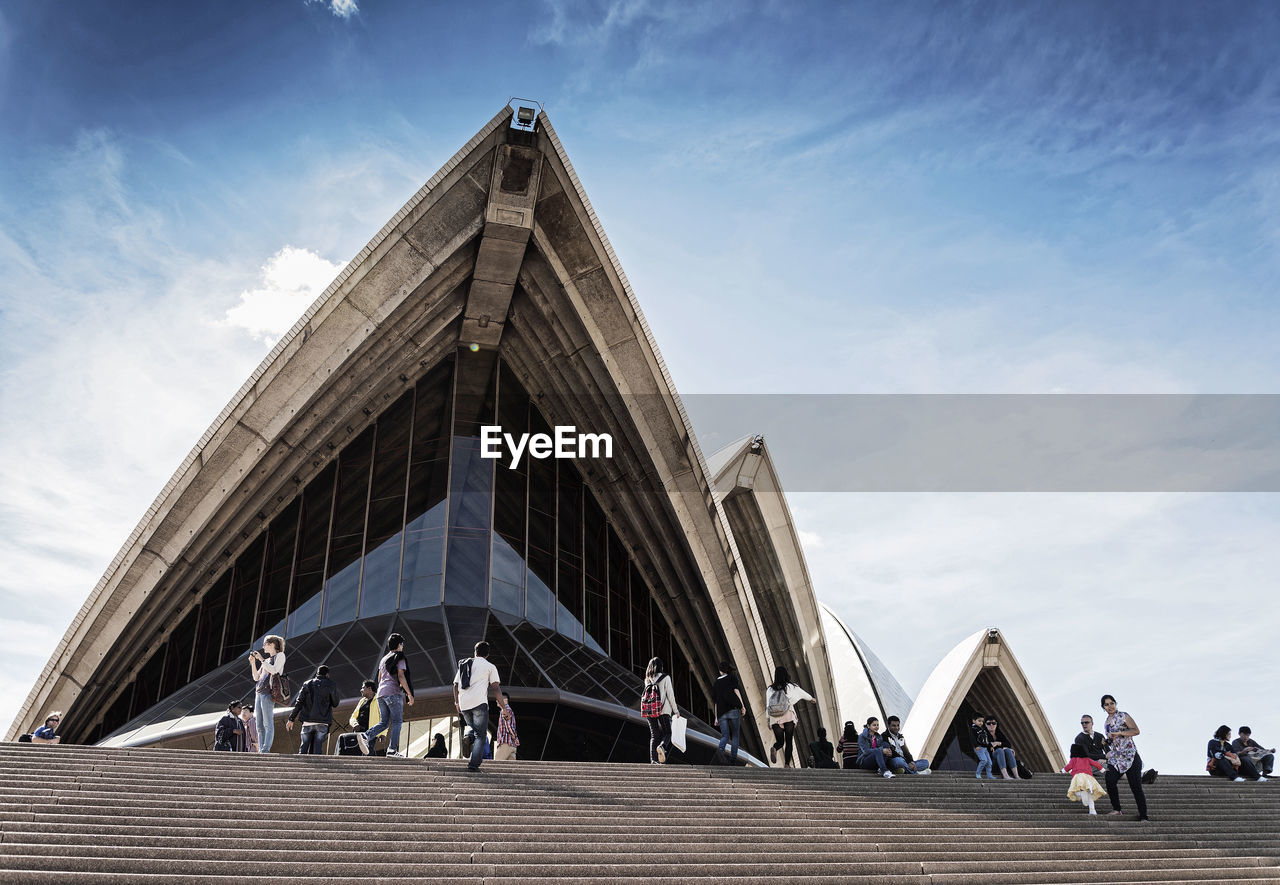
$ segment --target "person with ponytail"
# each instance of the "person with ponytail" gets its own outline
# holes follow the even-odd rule
[[[793,760],[794,732],[798,718],[795,711],[795,704],[803,701],[816,702],[812,696],[790,680],[786,667],[778,666],[766,693],[766,707],[767,721],[775,736],[775,743],[770,750],[770,762],[777,764],[777,750],[784,749],[784,767],[791,767]]]
[[[662,660],[655,656],[650,660],[646,669],[644,687],[642,691],[641,706],[642,715],[649,724],[651,734],[650,749],[651,764],[661,764],[670,760],[673,751],[671,723],[673,717],[679,717],[672,679],[665,672]],[[661,746],[663,755],[660,761],[658,752]]]

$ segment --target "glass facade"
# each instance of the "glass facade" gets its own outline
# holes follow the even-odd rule
[[[225,708],[226,699],[250,692],[244,656],[270,633],[286,636],[290,673],[299,684],[319,662],[329,664],[344,696],[355,696],[392,628],[421,633],[414,669],[416,688],[450,684],[457,657],[466,657],[472,644],[500,621],[513,638],[509,661],[498,661],[505,685],[557,689],[629,707],[637,704],[639,676],[655,653],[667,662],[681,699],[695,717],[710,717],[708,677],[692,673],[654,599],[653,589],[572,461],[524,457],[518,466],[480,457],[480,426],[497,423],[510,434],[549,432],[549,425],[509,367],[494,354],[461,351],[437,365],[343,446],[228,566],[152,655],[87,739],[93,741],[152,722]],[[556,649],[557,661],[539,664],[547,649]],[[337,681],[340,667],[350,682]]]

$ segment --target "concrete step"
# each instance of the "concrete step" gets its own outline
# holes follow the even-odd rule
[[[1156,822],[1138,825],[1131,817],[1091,817],[1065,799],[1066,776],[982,783],[963,773],[885,780],[868,773],[565,763],[487,763],[479,774],[467,773],[461,761],[432,761],[2,745],[0,749],[0,883],[21,882],[244,882],[243,871],[221,877],[215,870],[266,852],[292,883],[352,878],[367,882],[533,883],[612,882],[811,883],[858,882],[896,883],[1207,882],[1280,882],[1280,792],[1264,785],[1237,785],[1204,777],[1164,778],[1147,792]],[[327,849],[321,858],[290,840],[268,835],[245,813],[270,816],[274,832],[320,835]],[[387,831],[404,834],[382,850]]]

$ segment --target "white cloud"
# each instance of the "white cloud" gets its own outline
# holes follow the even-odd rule
[[[290,328],[332,281],[343,266],[329,261],[306,249],[286,245],[262,267],[257,286],[241,293],[239,304],[226,312],[226,324],[246,330],[254,337],[271,345]]]
[[[359,12],[357,0],[304,0],[309,5],[318,4],[327,6],[334,15],[340,18],[347,19]]]

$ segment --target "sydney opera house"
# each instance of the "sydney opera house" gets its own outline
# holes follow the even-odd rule
[[[765,684],[779,663],[817,699],[799,708],[798,744],[805,747],[822,724],[834,738],[844,721],[900,715],[916,752],[947,768],[972,767],[966,724],[973,711],[999,710],[1003,727],[1032,769],[1056,769],[1063,758],[1034,693],[998,629],[981,629],[945,656],[914,700],[849,626],[818,600],[766,440],[752,436],[705,457],[637,299],[546,114],[507,108],[494,117],[397,212],[267,355],[172,476],[83,605],[10,728],[9,740],[49,709],[64,710],[63,741],[119,746],[206,747],[226,702],[252,692],[246,656],[268,633],[286,636],[289,673],[297,685],[324,662],[344,695],[343,722],[391,631],[403,633],[418,701],[406,709],[410,751],[421,755],[432,732],[449,731],[455,663],[485,637],[518,713],[522,759],[643,761],[649,734],[638,712],[640,673],[654,654],[666,660],[690,722],[689,760],[707,761],[717,740],[710,697],[718,660],[734,662],[750,704],[742,745],[752,764],[766,759]],[[518,438],[568,427],[611,442],[610,450],[494,457],[484,427]],[[275,750],[296,751],[297,735],[277,728]],[[915,654],[906,636],[896,653]]]

